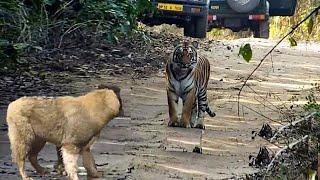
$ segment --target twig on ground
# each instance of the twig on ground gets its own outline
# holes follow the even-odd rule
[[[269,104],[275,108],[275,109],[272,108],[266,105],[260,100],[256,98],[255,99],[256,101],[260,103],[265,107],[276,112],[277,111],[281,111],[279,112],[284,113],[280,108],[273,104],[266,98],[265,98],[256,92],[252,87],[248,85],[247,87],[253,91],[253,93],[254,93],[261,98],[261,99]]]
[[[278,101],[283,101],[277,94],[270,91],[268,92],[275,97]],[[283,102],[283,103],[278,106],[285,108],[288,112],[289,111],[291,110],[285,106],[286,104],[286,102]]]
[[[252,111],[265,118],[273,122],[274,122],[282,125],[284,125],[279,122],[270,118],[255,110],[245,105],[242,105],[242,107],[244,107]]]
[[[271,53],[270,55],[270,59],[273,73],[275,72],[274,69],[273,57]]]
[[[276,131],[276,132],[270,140],[270,142],[274,142],[273,141],[279,133],[283,131],[285,129],[291,126],[294,126],[299,123],[303,121],[309,120],[309,118],[313,116],[318,112],[313,112],[308,115],[295,121],[289,123],[285,125],[278,129],[278,131]]]
[[[241,93],[243,89],[246,85],[248,81],[257,70],[262,64],[266,59],[266,57],[270,55],[279,44],[286,38],[294,32],[297,28],[314,14],[319,12],[318,11],[320,10],[320,6],[319,6],[316,8],[307,16],[292,28],[291,31],[290,31],[275,44],[268,52],[260,61],[259,63],[249,75],[244,82],[244,83],[241,87],[238,94],[238,115],[240,118],[240,101]]]
[[[200,141],[200,147],[202,150],[202,142],[203,136],[205,132],[204,130],[201,130]]]
[[[305,135],[305,136],[298,140],[284,147],[277,152],[274,157],[271,161],[267,168],[267,169],[264,175],[263,180],[266,178],[267,174],[271,167],[272,167],[273,163],[278,156],[284,151],[288,149],[290,149],[296,145],[297,144],[301,142],[302,142],[308,138],[308,135]]]

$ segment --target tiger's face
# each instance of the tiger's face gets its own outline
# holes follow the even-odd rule
[[[178,67],[182,69],[189,68],[192,64],[193,63],[197,61],[197,53],[196,49],[198,45],[196,43],[198,42],[192,42],[192,44],[191,44],[188,42],[184,42],[182,43],[176,43],[174,44],[175,48],[173,55],[173,61]]]

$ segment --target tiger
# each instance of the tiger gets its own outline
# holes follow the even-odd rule
[[[176,127],[195,128],[206,129],[203,122],[205,113],[206,111],[212,118],[217,114],[208,106],[207,91],[207,87],[210,74],[210,64],[207,58],[206,58],[197,54],[198,44],[197,40],[191,43],[186,41],[182,43],[178,42],[174,42],[174,49],[172,57],[167,62],[165,68],[167,83],[167,98],[169,110],[169,121],[168,126]],[[177,109],[179,98],[181,98],[183,102],[181,121],[178,120]]]

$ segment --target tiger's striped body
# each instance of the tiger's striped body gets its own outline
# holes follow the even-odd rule
[[[197,52],[194,46],[184,43],[184,44],[176,46],[175,50],[173,54],[173,58],[168,61],[166,66],[167,82],[167,94],[168,98],[169,112],[170,120],[168,125],[172,126],[193,127],[204,128],[203,122],[205,111],[213,118],[215,114],[208,105],[207,95],[206,92],[209,78],[210,74],[210,65],[208,60],[202,56],[198,56]],[[183,105],[181,121],[179,122],[177,115],[177,107],[179,98],[181,98],[183,102]]]

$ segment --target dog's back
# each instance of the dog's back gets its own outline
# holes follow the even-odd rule
[[[10,102],[7,112],[7,122],[10,129],[17,129],[12,131],[16,133],[9,133],[9,137],[12,136],[23,136],[26,134],[28,134],[32,140],[35,135],[55,144],[59,144],[61,142],[64,124],[64,116],[59,107],[58,98],[44,97],[23,97],[11,103]]]
[[[67,160],[66,170],[69,177],[76,177],[76,168],[70,167],[76,167],[77,157],[73,155],[86,150],[85,160],[89,160],[85,164],[91,163],[90,166],[94,167],[95,165],[91,155],[87,155],[93,142],[91,142],[100,132],[105,125],[118,114],[121,108],[120,101],[114,90],[97,90],[82,96],[76,97],[67,96],[54,98],[46,97],[23,97],[9,104],[7,112],[7,122],[9,127],[8,135],[11,143],[12,157],[13,161],[17,163],[21,175],[23,179],[27,179],[27,175],[24,169],[24,161],[27,156],[37,171],[42,172],[43,167],[40,167],[37,161],[37,155],[46,142],[50,142],[62,148],[63,155],[71,158],[72,162]],[[98,173],[89,168],[90,175],[95,175]]]
[[[115,116],[118,114],[120,107],[120,103],[115,93],[111,90],[96,90],[85,95],[77,97],[66,96],[58,97],[46,97],[42,96],[28,97],[22,97],[11,103],[9,105],[7,112],[7,120],[8,126],[17,129],[14,133],[30,134],[30,138],[35,135],[57,145],[64,143],[64,139],[76,139],[85,141],[89,141],[86,137],[90,137],[99,132],[101,128],[101,124],[105,124]],[[75,138],[73,131],[84,132],[80,134],[84,138],[77,137]],[[79,128],[74,128],[76,126]]]

